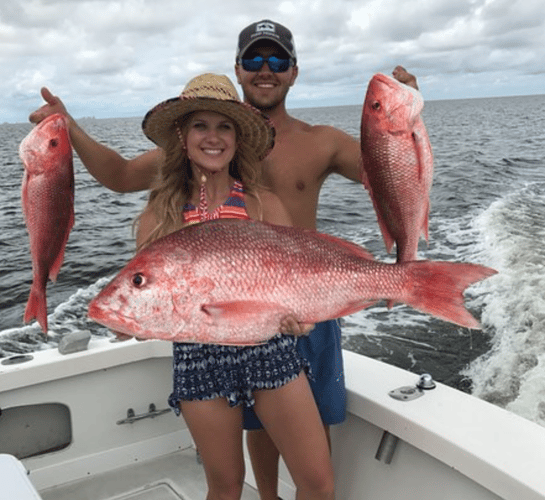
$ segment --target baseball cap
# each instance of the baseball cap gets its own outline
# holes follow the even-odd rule
[[[290,30],[281,24],[268,20],[263,20],[252,24],[243,29],[239,34],[239,38],[236,57],[237,61],[242,58],[251,45],[260,40],[270,40],[276,43],[288,53],[288,55],[296,61],[296,53],[294,43],[293,36]]]

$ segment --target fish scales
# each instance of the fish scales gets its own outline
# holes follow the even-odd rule
[[[464,309],[462,292],[470,284],[494,273],[491,269],[471,264],[420,261],[403,264],[388,264],[373,260],[368,252],[355,244],[310,230],[277,226],[255,221],[224,219],[189,226],[154,242],[138,253],[89,305],[90,318],[116,331],[142,338],[158,338],[172,341],[246,345],[263,342],[277,333],[283,319],[290,315],[302,323],[311,323],[339,317],[358,311],[382,299],[405,303],[465,326],[478,327],[478,322]],[[441,297],[441,303],[436,303],[435,297]]]

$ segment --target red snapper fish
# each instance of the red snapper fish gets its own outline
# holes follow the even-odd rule
[[[495,273],[492,269],[472,264],[425,261],[391,264],[375,261],[367,251],[352,243],[311,230],[271,225],[263,222],[231,219],[222,219],[189,226],[157,240],[139,252],[89,304],[88,314],[91,319],[115,331],[145,339],[155,338],[169,341],[245,345],[262,343],[276,334],[283,319],[290,315],[302,323],[314,323],[354,313],[382,299],[405,303],[417,309],[469,328],[479,328],[478,321],[465,309],[462,294],[466,287]]]
[[[418,240],[422,234],[428,241],[429,192],[432,184],[433,168],[432,150],[424,123],[420,115],[424,105],[421,93],[415,89],[381,73],[373,76],[369,83],[363,108],[361,124],[361,142],[363,166],[362,179],[369,190],[388,253],[396,242],[397,262],[413,261],[417,259]]]
[[[25,323],[36,318],[43,331],[47,336],[47,310],[46,287],[48,278],[55,281],[63,261],[65,248],[74,220],[74,180],[71,143],[69,136],[67,118],[59,113],[48,117],[39,123],[20,143],[19,153],[24,165],[24,175],[22,185],[22,208],[29,236],[33,275],[33,280],[24,315]]]

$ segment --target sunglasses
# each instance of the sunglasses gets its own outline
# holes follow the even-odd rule
[[[254,72],[260,71],[266,61],[270,70],[274,73],[279,73],[286,72],[294,63],[292,58],[285,59],[274,56],[269,56],[268,58],[264,58],[261,56],[256,56],[252,59],[248,59],[242,58],[240,61],[242,67],[245,71]]]

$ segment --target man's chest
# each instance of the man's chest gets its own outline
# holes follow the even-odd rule
[[[298,141],[296,136],[291,139],[277,142],[273,150],[263,162],[263,171],[265,183],[278,194],[289,192],[293,194],[318,191],[329,171],[330,167],[329,156],[324,147],[315,141]]]

